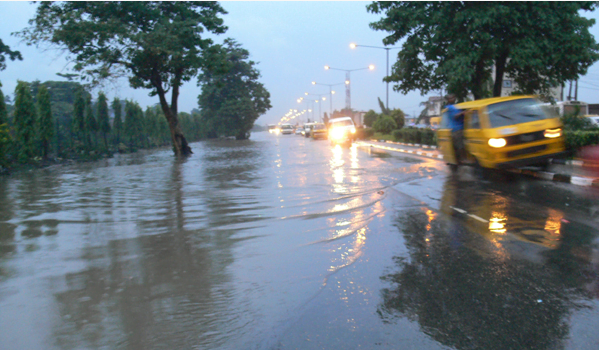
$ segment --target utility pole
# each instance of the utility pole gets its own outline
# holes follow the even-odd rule
[[[575,101],[578,101],[577,94],[578,96],[578,78],[575,82]]]
[[[567,100],[570,101],[572,96],[572,81],[570,81],[570,86],[568,95]]]

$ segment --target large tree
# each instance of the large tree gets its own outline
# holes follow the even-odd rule
[[[270,94],[258,80],[260,76],[259,71],[254,67],[256,63],[248,59],[250,53],[232,39],[226,39],[215,60],[225,62],[220,72],[207,71],[202,74],[198,80],[202,87],[202,92],[198,97],[198,103],[200,107],[203,120],[208,124],[210,133],[216,133],[217,135],[234,136],[239,140],[248,138],[251,129],[256,119],[270,108]]]
[[[210,51],[213,44],[211,39],[201,37],[205,30],[218,35],[227,30],[218,14],[227,14],[217,2],[43,2],[38,5],[36,16],[30,21],[31,26],[20,34],[31,43],[49,42],[74,53],[75,70],[95,81],[124,74],[128,76],[131,87],[150,89],[150,96],[158,95],[162,110],[169,123],[175,155],[187,155],[192,152],[182,132],[177,118],[179,92],[182,84],[198,75],[199,70],[211,65],[205,58],[204,51]],[[166,98],[170,90],[170,103]]]
[[[591,11],[598,5],[594,2],[374,2],[366,7],[369,12],[384,15],[379,21],[371,23],[371,29],[386,31],[391,34],[382,41],[386,45],[393,45],[405,39],[391,74],[385,81],[398,83],[393,90],[405,93],[416,89],[426,93],[444,88],[464,99],[469,92],[477,99],[489,94],[484,88],[495,67],[495,76],[492,96],[500,96],[504,73],[512,77],[523,93],[535,93],[546,94],[551,87],[556,86],[585,74],[589,66],[599,59],[599,46],[588,30],[596,21],[580,16],[580,10]]]

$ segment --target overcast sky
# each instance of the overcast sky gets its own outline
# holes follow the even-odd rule
[[[228,37],[235,39],[250,52],[251,59],[260,63],[256,66],[262,74],[261,81],[270,92],[272,108],[256,122],[261,124],[278,122],[290,109],[306,109],[306,103],[298,104],[296,100],[307,92],[311,94],[326,94],[327,99],[321,106],[321,113],[330,111],[329,86],[311,85],[312,80],[324,84],[342,83],[345,79],[345,72],[336,70],[324,70],[325,65],[341,69],[360,69],[374,63],[375,71],[363,70],[351,73],[351,108],[365,111],[372,109],[379,111],[377,96],[385,102],[386,86],[382,81],[386,70],[386,51],[381,49],[360,48],[350,49],[349,43],[383,47],[382,40],[387,34],[369,29],[369,23],[378,20],[379,16],[368,13],[365,6],[370,2],[336,2],[220,2],[228,14],[223,16],[225,25],[229,28],[226,33],[215,38],[219,43]],[[0,38],[14,50],[20,50],[24,61],[8,61],[6,70],[0,72],[3,93],[12,96],[17,80],[31,81],[64,80],[56,76],[56,72],[69,73],[69,67],[64,56],[55,51],[43,51],[26,45],[10,34],[28,26],[28,20],[33,17],[37,5],[26,2],[0,2],[0,10],[4,17],[0,24]],[[579,100],[591,103],[599,103],[599,64],[595,64],[580,81],[578,94]],[[114,96],[136,100],[143,107],[157,103],[157,97],[149,97],[147,90],[132,90],[125,79],[117,86],[106,86],[105,91],[111,100]],[[419,104],[433,94],[422,96],[418,91],[404,95],[393,91],[390,85],[389,102],[391,108],[400,108],[409,115],[421,111]],[[201,91],[194,80],[181,88],[179,110],[188,112],[197,107],[197,96]],[[333,109],[342,109],[345,104],[345,85],[339,85],[332,88],[337,92],[333,98]],[[398,50],[390,50],[390,65],[394,62]],[[597,39],[599,33],[599,25],[595,24],[591,31]],[[596,12],[582,14],[586,17],[598,18]]]

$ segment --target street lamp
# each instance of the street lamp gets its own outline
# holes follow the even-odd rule
[[[314,119],[313,115],[314,107],[314,101],[312,100],[306,99],[305,101],[303,97],[299,97],[297,101],[298,103],[305,102],[307,103],[306,106],[306,110],[311,113],[312,113],[312,119]],[[311,101],[312,103],[312,107],[310,110],[309,106],[310,107],[308,103],[310,103]]]
[[[346,84],[349,82],[345,82],[334,84],[328,84],[318,83],[314,81],[311,83],[314,85],[322,85],[329,86],[330,92],[329,91],[330,99],[330,115],[332,115],[332,98],[335,93],[332,89],[333,86]]]
[[[390,76],[389,75],[389,50],[394,49],[399,49],[399,47],[390,47],[392,48],[384,47],[372,46],[362,45],[358,45],[354,43],[350,43],[350,47],[351,49],[355,49],[357,47],[364,47],[371,48],[382,49],[386,50],[386,77]],[[386,108],[389,109],[389,105],[388,101],[389,97],[389,82],[386,82]]]
[[[325,97],[321,97],[327,94],[310,94],[307,92],[306,91],[305,95],[310,96],[318,96],[318,99],[313,101],[315,101],[315,103],[319,103],[320,100],[325,101],[326,99]],[[321,110],[321,105],[323,104],[319,104],[319,111],[318,118],[322,123]]]
[[[364,70],[368,69],[369,70],[374,70],[375,66],[371,64],[367,68],[351,69],[351,70],[335,68],[325,65],[325,70],[336,70],[345,71],[346,73],[346,82],[345,80],[346,88],[346,108],[347,110],[351,110],[351,105],[350,78],[350,72],[355,71]]]

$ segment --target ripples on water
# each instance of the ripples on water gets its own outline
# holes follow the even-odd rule
[[[321,290],[329,275],[354,262],[361,254],[369,233],[368,224],[385,210],[381,203],[386,187],[394,182],[390,164],[354,148],[331,147],[326,141],[317,142],[297,136],[275,136],[258,132],[251,141],[220,140],[193,144],[194,155],[187,160],[176,160],[169,149],[143,151],[98,162],[46,168],[0,179],[0,305],[3,315],[0,319],[0,339],[21,348],[229,348],[246,348],[248,343],[258,343],[276,325]],[[34,324],[38,332],[24,334]]]

